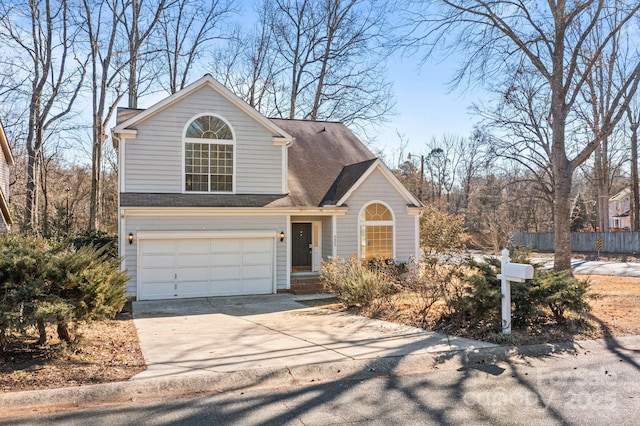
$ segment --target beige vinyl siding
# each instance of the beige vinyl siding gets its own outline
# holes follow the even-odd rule
[[[137,138],[126,140],[125,159],[126,192],[175,193],[183,192],[183,134],[185,127],[196,115],[208,112],[216,114],[224,118],[233,127],[236,143],[235,150],[236,194],[282,194],[282,147],[274,145],[271,132],[209,87],[203,87],[189,96],[159,112],[136,126]]]
[[[393,212],[395,220],[394,232],[395,236],[395,256],[397,260],[406,261],[415,254],[415,217],[407,212],[407,202],[403,197],[379,170],[375,170],[357,189],[347,200],[345,204],[349,205],[349,212],[344,216],[337,216],[338,249],[337,254],[341,257],[347,258],[358,253],[358,214],[363,206],[375,200],[384,202],[390,206]]]
[[[332,249],[333,245],[332,236],[332,216],[326,216],[322,218],[323,226],[322,230],[323,238],[322,256],[326,261],[332,254]]]
[[[137,288],[137,239],[132,245],[126,241],[129,233],[136,235],[141,231],[180,231],[187,232],[192,231],[196,233],[208,231],[274,231],[274,237],[282,231],[287,229],[287,217],[283,215],[269,216],[262,215],[258,216],[212,216],[204,215],[200,216],[127,216],[125,228],[121,234],[124,240],[123,245],[125,249],[124,258],[124,264],[130,277],[126,293],[135,297]],[[285,289],[287,285],[286,246],[286,242],[280,242],[278,237],[275,244],[276,256],[276,285],[278,289]]]

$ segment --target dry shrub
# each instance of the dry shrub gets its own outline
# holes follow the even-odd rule
[[[412,300],[416,324],[422,327],[432,326],[442,315],[450,313],[451,306],[449,301],[457,298],[459,294],[463,292],[463,265],[452,258],[442,256],[440,257],[429,257],[419,262],[413,262],[409,272],[403,275],[400,285],[402,289]]]
[[[427,206],[421,216],[420,221],[420,237],[421,249],[429,261],[432,256],[439,255],[445,253],[455,253],[463,250],[465,246],[466,235],[464,228],[464,224],[465,218],[461,215],[456,215],[443,212],[432,206]]]
[[[396,291],[396,279],[398,267],[391,261],[382,260],[368,261],[362,261],[353,256],[349,259],[338,257],[330,257],[328,262],[323,261],[319,271],[320,277],[326,290],[334,294],[346,307],[359,306],[374,306],[388,300],[389,296]]]

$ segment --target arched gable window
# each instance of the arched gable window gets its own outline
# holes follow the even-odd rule
[[[195,118],[186,129],[184,139],[185,183],[184,190],[188,192],[234,192],[234,139],[233,132],[229,124],[223,118],[208,114]]]
[[[394,222],[393,213],[390,207],[380,202],[374,202],[364,207],[361,211],[359,217],[360,255],[362,259],[381,258],[387,259],[394,258]]]

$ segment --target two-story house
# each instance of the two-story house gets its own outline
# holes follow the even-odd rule
[[[630,230],[631,225],[630,218],[631,196],[631,192],[630,188],[626,188],[609,198],[609,226],[611,230]]]
[[[1,120],[0,122],[0,232],[7,232],[12,224],[12,220],[8,204],[9,200],[9,169],[14,163],[14,161]]]
[[[419,257],[419,217],[423,206],[372,152],[344,124],[266,118],[236,96],[208,74],[191,85],[144,110],[120,109],[113,135],[118,148],[119,174],[119,246],[124,265],[130,276],[128,292],[139,300],[227,295],[266,294],[289,288],[292,277],[316,273],[322,261],[332,256],[368,258],[375,257],[393,258],[403,261]]]

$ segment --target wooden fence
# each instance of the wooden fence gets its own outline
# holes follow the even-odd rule
[[[601,241],[601,247],[600,252],[607,253],[614,253],[635,254],[640,253],[640,232],[611,232],[605,233],[583,232],[571,233],[571,243],[572,251],[577,252],[596,252],[598,249],[598,237]],[[554,251],[554,238],[553,233],[516,233],[513,237],[513,242],[520,245],[531,246],[534,250],[551,252]]]

